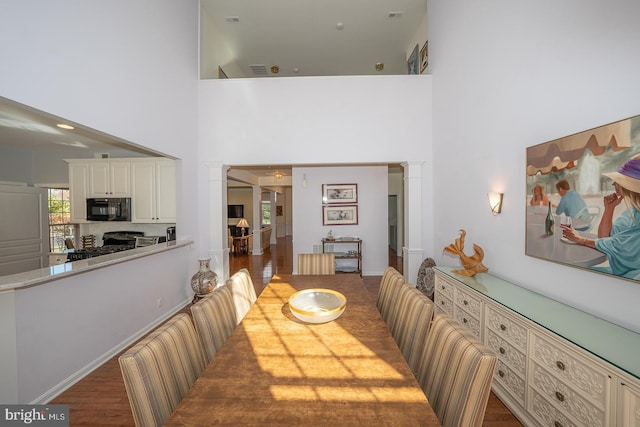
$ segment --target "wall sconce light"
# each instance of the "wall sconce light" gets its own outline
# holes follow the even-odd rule
[[[495,215],[500,214],[501,212],[503,200],[503,193],[489,192],[488,197],[492,213]]]
[[[307,179],[306,174],[303,174],[302,185],[303,188],[307,188]]]

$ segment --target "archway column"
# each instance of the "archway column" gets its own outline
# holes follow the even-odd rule
[[[406,282],[415,285],[417,280],[417,274],[423,259],[424,250],[423,245],[423,232],[422,227],[423,223],[422,200],[422,168],[423,162],[406,162],[402,164],[404,172],[404,234],[403,259],[403,274]]]
[[[227,212],[226,208],[227,202],[227,172],[230,167],[220,164],[207,164],[208,180],[208,216],[206,220],[208,228],[210,246],[208,249],[208,255],[211,259],[211,269],[217,273],[219,282],[223,283],[230,277],[229,270],[229,256],[228,237]]]
[[[252,255],[263,255],[262,244],[261,222],[262,216],[261,206],[262,198],[262,190],[260,185],[252,185],[253,207],[253,244]]]

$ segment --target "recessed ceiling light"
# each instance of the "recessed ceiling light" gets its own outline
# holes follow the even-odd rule
[[[63,129],[72,130],[75,128],[72,126],[67,124],[63,124],[61,124],[63,123],[57,124],[57,128],[58,127]]]
[[[338,22],[337,24],[336,22],[336,27],[338,30],[342,30],[344,28],[344,24],[342,22]]]

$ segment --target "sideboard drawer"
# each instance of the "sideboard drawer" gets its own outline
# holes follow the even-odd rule
[[[454,312],[454,308],[453,301],[449,299],[442,294],[436,291],[434,297],[434,301],[435,309],[446,313],[452,316]]]
[[[532,350],[531,359],[552,375],[579,392],[603,409],[610,394],[611,380],[607,372],[592,363],[564,344],[548,338],[534,330],[531,336],[532,342]]]
[[[582,425],[577,425],[570,421],[568,417],[563,412],[558,410],[539,394],[537,392],[533,391],[530,398],[531,402],[529,412],[531,413],[541,426],[568,427],[582,427]]]
[[[532,393],[536,393],[550,405],[559,411],[576,420],[578,425],[593,427],[603,427],[608,425],[605,411],[603,405],[589,399],[575,390],[561,379],[553,375],[534,362],[531,371],[531,375],[529,379],[532,390]]]
[[[455,285],[440,277],[436,275],[435,282],[435,287],[436,292],[446,296],[451,300],[455,299],[454,298],[454,291]]]
[[[525,395],[526,385],[525,381],[521,376],[517,374],[507,365],[503,361],[499,359],[497,365],[494,377],[494,380],[510,393],[521,406],[525,408]]]
[[[525,353],[527,352],[528,334],[527,328],[515,320],[514,316],[506,313],[491,306],[487,305],[485,311],[486,315],[485,324],[488,329],[493,331],[499,336],[506,340],[519,350]]]
[[[455,304],[479,320],[481,315],[481,310],[482,304],[479,298],[475,297],[468,293],[463,291],[459,288],[455,290]]]
[[[495,351],[499,359],[508,365],[518,374],[524,379],[526,375],[526,362],[527,360],[526,353],[522,352],[517,348],[501,337],[495,332],[493,330],[487,329],[486,334],[486,343],[491,349]]]
[[[620,404],[618,410],[617,424],[621,426],[630,427],[640,427],[640,387],[635,387],[630,383],[622,382],[619,387],[619,396]]]
[[[454,307],[454,319],[459,323],[465,328],[472,332],[480,341],[481,338],[481,328],[480,321],[469,313],[458,307]]]

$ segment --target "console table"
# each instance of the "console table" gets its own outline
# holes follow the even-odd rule
[[[486,273],[468,277],[456,274],[448,267],[435,267],[435,291],[434,298],[436,309],[450,314],[496,352],[499,359],[493,384],[493,391],[525,425],[562,427],[575,426],[606,427],[621,426],[640,426],[640,334],[621,327]]]

